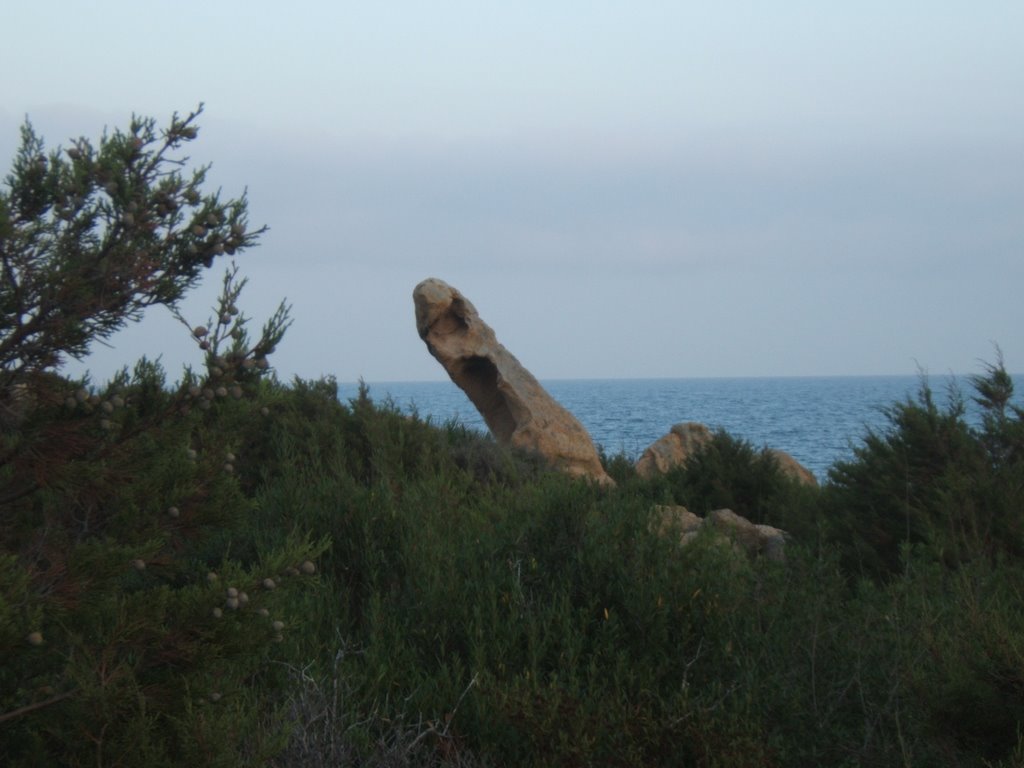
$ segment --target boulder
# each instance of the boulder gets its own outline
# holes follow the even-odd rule
[[[413,293],[417,330],[431,353],[474,404],[497,441],[539,454],[550,466],[574,476],[584,477],[603,485],[615,485],[604,470],[589,434],[576,418],[552,398],[526,368],[497,340],[494,332],[480,317],[473,304],[456,289],[438,279],[430,278],[417,285]]]
[[[681,546],[689,545],[703,530],[711,531],[716,538],[724,543],[731,543],[734,548],[752,557],[762,556],[774,561],[783,561],[785,557],[785,532],[772,526],[755,524],[728,509],[713,510],[703,520],[683,506],[671,505],[654,505],[650,529],[661,535],[678,534]]]
[[[705,519],[704,525],[727,537],[751,556],[760,555],[776,561],[784,560],[785,534],[782,530],[770,526],[755,524],[728,509],[710,511]]]
[[[669,432],[646,449],[636,462],[636,471],[642,477],[648,478],[660,474],[664,474],[673,468],[684,465],[688,460],[711,442],[713,438],[711,431],[704,425],[696,422],[687,422],[674,425]],[[774,458],[783,474],[806,485],[817,486],[818,482],[814,474],[786,452],[778,449],[769,449],[768,453]]]
[[[681,537],[685,539],[688,534],[695,532],[701,527],[703,520],[684,506],[676,505],[655,505],[653,509],[654,514],[651,521],[651,527],[654,532],[664,535],[672,531],[678,531]]]
[[[674,467],[683,465],[693,455],[698,452],[712,440],[712,433],[705,425],[694,422],[675,424],[668,434],[659,439],[645,450],[636,463],[636,470],[639,475],[646,478],[665,473]]]
[[[786,452],[778,449],[769,449],[769,452],[778,464],[780,469],[783,474],[805,485],[817,487],[818,483],[817,479],[814,474]]]

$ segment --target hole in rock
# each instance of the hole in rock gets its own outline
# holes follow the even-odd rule
[[[497,440],[507,442],[511,437],[516,428],[515,420],[503,394],[498,387],[498,374],[496,366],[487,358],[476,356],[463,360],[459,384],[477,408]]]

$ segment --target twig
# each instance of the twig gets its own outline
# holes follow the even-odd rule
[[[59,702],[68,698],[74,695],[77,691],[69,691],[39,702],[34,703],[6,713],[0,714],[0,724],[31,712]]]
[[[442,738],[448,738],[450,728],[456,714],[461,704],[470,691],[476,684],[478,680],[479,673],[475,674],[461,694],[452,710],[446,718],[446,722],[444,728],[439,731],[434,725],[420,732],[418,736],[409,744],[405,751],[406,756],[411,754],[416,747],[426,738],[433,735]]]

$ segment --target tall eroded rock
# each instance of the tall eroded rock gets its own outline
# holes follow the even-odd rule
[[[457,290],[439,279],[430,278],[418,284],[413,292],[417,329],[432,355],[439,361],[451,378],[467,395],[481,414],[497,441],[537,453],[555,468],[571,475],[585,477],[602,484],[615,484],[603,469],[590,436],[577,419],[550,396],[539,383],[497,339],[493,331],[480,317],[473,304]]]

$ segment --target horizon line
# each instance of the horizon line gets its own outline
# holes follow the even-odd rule
[[[920,371],[916,373],[870,373],[848,374],[759,374],[725,375],[716,374],[681,376],[623,376],[535,377],[540,382],[650,381],[715,380],[800,379],[885,378],[929,379],[935,377],[945,379],[967,379],[984,373],[969,373],[955,372],[935,373],[927,371]],[[370,385],[456,383],[449,378],[413,379],[368,379],[360,377],[353,380],[338,380],[339,385],[357,385],[361,382]],[[1007,372],[1013,379],[1024,378],[1024,372]]]

